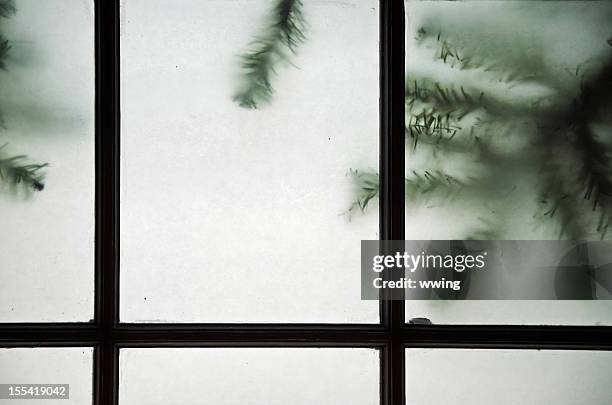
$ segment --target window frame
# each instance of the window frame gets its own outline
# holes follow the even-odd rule
[[[120,34],[119,0],[95,0],[95,191],[95,318],[89,323],[0,323],[0,348],[15,347],[93,347],[93,405],[118,405],[119,350],[123,348],[158,347],[353,347],[378,349],[380,354],[380,405],[405,405],[405,348],[527,349],[586,350],[612,351],[612,326],[452,325],[415,325],[405,323],[404,301],[380,301],[380,324],[237,324],[173,323],[155,324],[119,322],[119,205],[120,107],[119,102]],[[404,75],[405,25],[404,0],[379,0],[380,62],[380,185],[379,221],[381,240],[404,240],[404,161],[405,157],[404,136]]]

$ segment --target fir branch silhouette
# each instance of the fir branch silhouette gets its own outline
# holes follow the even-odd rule
[[[258,108],[263,102],[267,102],[271,99],[273,92],[271,81],[271,76],[275,74],[277,65],[283,61],[287,61],[290,54],[295,54],[297,46],[305,40],[304,30],[305,24],[302,13],[302,0],[276,0],[270,17],[270,21],[263,31],[251,44],[250,48],[241,58],[242,75],[243,81],[241,88],[234,96],[234,101],[238,102],[240,106],[247,108]]]
[[[26,155],[11,155],[6,153],[7,142],[0,147],[0,180],[15,189],[19,186],[22,186],[28,190],[42,191],[45,187],[44,183],[45,173],[41,170],[48,166],[48,164],[33,163],[29,162]],[[17,11],[13,0],[0,0],[0,17],[8,18]],[[6,70],[6,65],[5,61],[11,47],[9,42],[0,34],[0,69]],[[0,116],[0,124],[2,124],[2,119]]]
[[[0,69],[5,70],[6,70],[6,66],[5,59],[7,58],[9,51],[11,48],[9,41],[5,39],[1,34],[0,36]]]
[[[597,76],[582,85],[581,92],[569,113],[569,118],[573,125],[584,153],[585,198],[592,201],[594,210],[600,202],[607,205],[612,204],[612,182],[610,178],[610,157],[607,148],[592,131],[590,124],[597,119],[605,102],[610,99],[609,91],[612,87],[612,60],[602,70]]]
[[[438,57],[444,64],[450,64],[453,68],[457,63],[461,69],[469,68],[470,64],[471,58],[467,57],[462,58],[460,55],[460,51],[457,47],[452,45],[449,41],[442,37],[440,32],[437,36],[437,41],[439,45]]]
[[[476,62],[472,56],[468,56],[464,54],[464,50],[460,48],[444,37],[440,31],[438,31],[434,39],[434,34],[422,27],[418,31],[416,41],[421,46],[426,46],[433,41],[433,45],[435,49],[435,58],[443,63],[448,65],[453,68],[465,69],[478,68],[482,67],[482,63]]]
[[[542,150],[541,158],[540,181],[543,191],[538,201],[539,209],[533,217],[548,221],[552,220],[557,222],[559,226],[558,239],[580,240],[588,237],[587,226],[581,214],[581,197],[576,197],[579,191],[567,174],[555,160],[558,151],[554,142],[559,135],[555,129],[541,128],[543,141],[535,145]]]
[[[11,47],[9,41],[0,33],[0,69],[6,70],[6,63],[5,61],[8,56],[9,51]],[[0,17],[8,18],[16,12],[15,6],[13,0],[0,0]],[[0,126],[3,126],[4,121],[0,113]]]
[[[459,179],[451,175],[439,170],[432,171],[428,170],[424,170],[421,174],[416,171],[412,171],[412,176],[405,178],[405,191],[407,201],[417,199],[423,197],[429,197],[435,195],[440,198],[446,198],[458,192],[466,186],[466,182]]]
[[[541,78],[540,74],[535,73],[534,66],[529,65],[521,68],[510,69],[506,63],[500,61],[488,60],[485,58],[478,58],[468,52],[469,51],[456,45],[443,36],[439,31],[435,39],[437,48],[436,53],[436,58],[445,64],[455,69],[464,70],[478,69],[484,72],[498,72],[503,74],[502,81],[507,83]],[[423,29],[420,33],[419,43],[423,44],[433,36]]]
[[[601,239],[609,237],[609,229],[612,222],[612,147],[610,143],[610,107],[612,99],[608,92],[612,87],[612,56],[598,73],[583,80],[578,93],[574,98],[558,83],[551,88],[560,89],[556,96],[543,103],[537,102],[530,104],[510,103],[502,98],[486,97],[483,92],[469,89],[458,83],[442,85],[437,80],[427,77],[406,77],[406,138],[415,153],[417,144],[422,143],[436,151],[469,154],[479,153],[478,161],[487,167],[501,167],[502,162],[521,157],[493,148],[495,140],[507,138],[506,131],[515,131],[522,122],[534,126],[535,146],[529,151],[540,163],[541,168],[537,180],[542,191],[536,196],[540,210],[533,216],[559,225],[559,238],[586,239],[597,233]],[[505,65],[499,61],[470,57],[466,51],[455,46],[439,34],[434,38],[421,28],[416,44],[429,46],[437,60],[453,69],[476,69],[484,74],[496,73],[500,82],[508,83],[511,88],[539,77],[541,82],[551,84],[550,72],[536,59],[518,67]],[[464,182],[456,181],[452,174],[437,172],[431,169],[412,173],[405,182],[407,200],[432,196],[444,196],[468,186],[474,192],[485,192],[500,180],[487,175]],[[467,239],[502,239],[505,229],[503,222],[481,220],[481,225],[468,232]],[[360,191],[368,197],[361,200],[361,208],[377,196],[377,187],[371,186]],[[594,124],[603,121],[609,125],[595,129]],[[372,173],[370,178],[378,180],[377,173]],[[576,69],[575,76],[580,73],[580,66]],[[608,38],[607,43],[612,46],[612,40]],[[472,113],[469,120],[462,119]]]
[[[593,211],[598,210],[600,217],[596,229],[603,240],[611,221],[612,203],[612,196],[611,163],[610,152],[606,144],[599,139],[592,129],[591,125],[597,118],[610,99],[609,91],[612,87],[612,60],[610,60],[596,76],[582,84],[580,94],[567,115],[569,124],[576,134],[576,144],[583,154],[581,176],[583,181],[584,199],[590,202]]]
[[[480,108],[486,108],[487,104],[484,99],[484,92],[480,92],[477,97],[473,95],[461,85],[458,90],[453,87],[442,87],[439,82],[424,79],[418,80],[409,80],[407,77],[405,96],[406,104],[409,110],[413,108],[417,102],[432,104],[448,113],[457,113],[459,120],[468,113]]]
[[[14,187],[21,185],[37,191],[42,191],[44,188],[44,173],[41,172],[42,169],[48,166],[48,164],[27,163],[27,155],[8,156],[3,153],[7,144],[3,144],[0,148],[0,180]]]
[[[14,5],[14,0],[0,0],[0,16],[6,18],[10,17],[10,16],[16,12],[15,3]]]
[[[573,239],[586,239],[593,230],[603,240],[612,221],[612,161],[610,147],[593,132],[592,125],[609,105],[610,99],[608,92],[612,85],[612,59],[610,59],[598,74],[582,82],[579,94],[567,108],[556,111],[543,118],[542,133],[548,155],[555,152],[556,143],[565,138],[576,155],[573,170],[576,174],[575,178],[570,178],[558,168],[550,167],[552,159],[544,159],[544,170],[547,175],[544,180],[547,185],[541,201],[551,207],[544,213],[552,217],[556,214],[561,226],[561,235]],[[582,213],[585,205],[597,217],[595,228],[591,230],[584,222],[588,212]],[[567,133],[565,137],[559,135],[563,132]]]
[[[435,138],[437,144],[444,140],[451,140],[461,128],[456,123],[457,120],[449,113],[442,113],[432,109],[430,110],[422,110],[420,113],[411,115],[406,126],[406,132],[413,140],[413,149],[416,149],[418,142],[421,137]]]
[[[349,175],[353,178],[355,187],[357,191],[355,199],[348,210],[349,214],[358,208],[363,213],[371,200],[377,197],[379,192],[379,174],[373,171],[362,171],[350,169]]]
[[[423,198],[434,197],[443,198],[448,197],[466,187],[467,183],[439,170],[432,171],[426,170],[421,173],[415,171],[405,178],[405,191],[407,201],[413,201]],[[349,213],[357,209],[361,211],[365,211],[371,201],[378,196],[379,190],[379,176],[377,172],[371,171],[365,172],[351,169],[350,173],[354,180],[354,183],[357,189],[357,196],[348,211]]]

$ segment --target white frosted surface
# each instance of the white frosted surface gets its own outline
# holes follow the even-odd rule
[[[0,399],[0,404],[12,405],[16,404],[23,405],[84,405],[91,404],[93,396],[92,391],[93,348],[12,348],[8,349],[0,349],[0,383],[5,384],[69,384],[69,399],[26,399],[14,400]]]
[[[124,405],[190,405],[212,403],[220,405],[257,404],[282,405],[290,403],[296,405],[375,405],[379,403],[379,351],[370,349],[264,348],[204,348],[182,349],[122,349],[120,356],[120,373],[119,404]]]
[[[610,377],[612,370],[612,352],[574,351],[496,350],[414,349],[406,349],[406,403],[413,405],[487,405],[491,404],[504,405],[536,405],[547,403],[558,405],[588,404],[593,405],[609,405],[612,392]]]
[[[359,263],[360,239],[377,239],[377,206],[373,206],[366,215],[356,214],[350,221],[345,214],[355,194],[348,169],[378,169],[378,1],[304,1],[307,39],[291,62],[296,66],[280,67],[272,83],[276,91],[271,104],[257,110],[245,110],[232,101],[239,70],[239,56],[257,32],[268,10],[267,2],[247,0],[174,1],[124,0],[121,7],[122,87],[121,284],[121,321],[236,322],[378,322],[378,303],[360,301]]]
[[[93,315],[94,174],[94,29],[93,2],[82,0],[17,0],[17,13],[9,19],[0,21],[2,32],[11,42],[10,54],[6,62],[7,71],[0,71],[1,100],[0,108],[6,127],[0,130],[0,144],[8,143],[5,149],[16,155],[25,154],[34,162],[49,162],[44,190],[28,197],[22,193],[14,194],[6,187],[0,188],[0,220],[3,230],[0,235],[0,322],[22,322],[89,321]]]

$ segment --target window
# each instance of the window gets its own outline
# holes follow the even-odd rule
[[[308,404],[314,403],[333,404],[349,402],[355,404],[374,405],[379,403],[379,360],[377,350],[361,348],[173,348],[155,349],[122,349],[120,356],[120,404],[162,404],[174,401],[181,403],[196,403],[204,400],[216,403],[233,403],[242,402],[283,404],[289,402]]]
[[[93,351],[91,347],[39,347],[35,348],[0,348],[0,378],[3,384],[47,384],[60,382],[71,383],[65,395],[68,399],[60,399],[56,402],[48,399],[45,400],[52,403],[82,404],[91,402],[93,381],[92,375],[93,363]],[[15,400],[4,397],[7,392],[3,390],[0,401],[10,403]],[[36,403],[36,401],[20,400],[21,403]]]
[[[434,404],[461,403],[484,404],[493,402],[503,404],[539,404],[548,400],[558,404],[572,404],[579,403],[604,404],[608,402],[612,392],[605,380],[609,374],[610,352],[555,350],[538,351],[530,350],[506,350],[406,349],[406,379],[407,403],[421,403]],[[443,389],[432,389],[432,384],[445,387]]]
[[[225,72],[242,44],[248,44],[267,10],[259,0],[45,1],[45,19],[54,16],[48,39],[62,44],[71,32],[81,52],[61,47],[58,56],[77,58],[84,64],[58,69],[75,79],[68,91],[82,108],[79,125],[87,114],[87,84],[95,79],[95,176],[88,168],[86,135],[69,152],[79,156],[79,176],[65,192],[70,195],[75,230],[69,241],[57,237],[53,224],[47,222],[44,240],[55,239],[56,249],[74,249],[73,255],[46,248],[49,257],[22,252],[19,263],[4,254],[2,261],[38,275],[55,258],[72,260],[70,288],[61,285],[48,294],[71,291],[64,305],[73,311],[62,315],[60,306],[42,307],[41,289],[31,289],[17,315],[4,306],[20,292],[3,286],[0,332],[0,383],[70,382],[73,403],[110,404],[236,402],[381,404],[465,402],[478,386],[503,389],[488,383],[491,374],[506,370],[509,384],[519,395],[527,378],[542,378],[541,389],[531,402],[538,403],[576,371],[599,372],[599,378],[574,380],[586,393],[560,397],[602,403],[611,395],[602,376],[611,373],[606,351],[612,350],[612,328],[568,316],[549,326],[483,315],[483,306],[464,311],[456,322],[449,316],[428,324],[406,322],[412,317],[433,314],[400,301],[359,302],[359,270],[351,271],[361,238],[402,239],[413,232],[406,206],[406,157],[405,68],[410,62],[411,14],[420,8],[466,7],[467,2],[425,2],[428,6],[392,0],[307,1],[312,40],[296,53],[295,70],[274,78],[275,96],[284,101],[256,111],[235,109]],[[347,232],[345,213],[352,203],[343,178],[361,168],[378,170],[378,201],[368,197],[367,215],[354,215]],[[94,266],[89,266],[88,178],[95,178]],[[95,71],[87,72],[87,32],[95,33]],[[67,11],[94,18],[80,21],[77,34]],[[323,275],[331,280],[329,291],[316,285]],[[299,278],[302,288],[290,291],[291,276]],[[492,402],[488,392],[476,394],[481,403]],[[31,9],[40,2],[22,1],[18,6]],[[258,289],[250,290],[243,277],[251,277]],[[252,219],[269,215],[268,222]],[[516,376],[507,369],[525,371]]]
[[[377,239],[378,216],[348,214],[353,193],[350,170],[374,168],[378,165],[378,9],[376,0],[352,1],[342,5],[326,0],[303,5],[309,38],[290,61],[296,68],[278,66],[279,74],[271,79],[275,88],[272,101],[256,109],[244,108],[231,98],[237,86],[238,56],[270,11],[265,1],[189,1],[181,8],[165,0],[122,1],[121,68],[121,251],[121,320],[126,322],[277,323],[378,323],[377,302],[360,301],[350,286],[358,286],[352,270],[359,265],[359,239]]]
[[[3,68],[1,78],[4,97],[1,105],[2,127],[0,134],[0,171],[1,175],[0,216],[5,231],[0,238],[3,253],[0,259],[0,322],[89,322],[93,317],[94,291],[94,275],[91,270],[94,260],[94,23],[93,3],[64,0],[54,0],[42,2],[24,0],[16,3],[6,1],[1,4],[14,4],[14,11],[10,7],[0,15],[0,32],[4,45],[10,47],[1,54]]]
[[[593,209],[594,199],[586,200],[580,183],[585,175],[585,160],[591,158],[574,139],[573,130],[567,128],[577,124],[566,106],[585,95],[580,86],[588,87],[607,62],[610,51],[608,40],[612,34],[609,28],[610,3],[596,1],[576,2],[549,1],[499,2],[460,1],[452,3],[441,1],[407,1],[406,6],[406,68],[409,109],[407,167],[406,239],[467,239],[518,240],[577,239],[598,240],[604,236],[596,230],[598,219],[589,219],[593,212],[596,218],[604,208]],[[606,325],[612,322],[612,300],[492,301],[407,301],[407,319],[423,315],[435,323],[472,324],[499,324]],[[431,111],[434,116],[450,116],[439,129],[423,130],[421,111]],[[448,176],[454,180],[436,188],[435,181],[428,185],[415,176],[423,174],[423,169],[439,177]],[[589,126],[610,125],[609,119],[597,116],[596,107],[589,107]],[[422,95],[431,90],[449,98],[443,103],[432,102]],[[594,137],[606,137],[594,131]]]

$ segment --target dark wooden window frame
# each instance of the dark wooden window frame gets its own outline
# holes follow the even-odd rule
[[[94,347],[93,380],[93,405],[116,405],[118,401],[119,349],[129,347],[365,347],[378,349],[380,353],[380,405],[405,405],[405,348],[466,348],[596,350],[612,350],[612,326],[530,326],[508,325],[411,325],[405,323],[404,301],[380,301],[380,324],[362,325],[344,324],[132,324],[119,322],[119,151],[120,141],[119,70],[120,64],[119,33],[119,0],[95,0],[96,94],[95,156],[96,164],[95,319],[90,323],[0,323],[0,347]],[[380,234],[382,239],[404,239],[404,48],[404,2],[400,0],[380,0]]]

